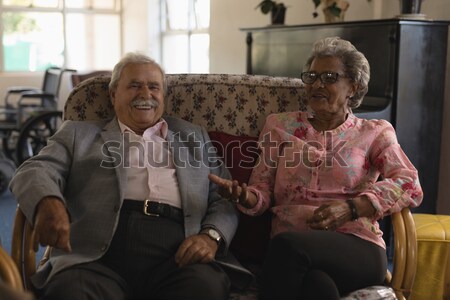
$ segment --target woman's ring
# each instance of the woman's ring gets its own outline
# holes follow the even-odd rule
[[[233,198],[229,198],[231,202],[236,203],[234,204],[239,204],[240,202],[239,198],[235,199]]]
[[[328,230],[328,226],[325,226],[325,228],[323,228],[327,231]]]

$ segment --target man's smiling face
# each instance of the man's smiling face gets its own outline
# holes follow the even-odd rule
[[[145,130],[158,122],[163,114],[164,110],[164,99],[163,76],[159,69],[156,65],[148,63],[142,64],[133,63],[124,67],[116,89],[111,92],[111,98],[117,118],[123,123],[138,134],[142,134]]]

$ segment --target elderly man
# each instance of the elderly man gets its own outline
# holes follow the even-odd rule
[[[65,122],[40,153],[23,164],[17,171],[10,186],[27,218],[35,227],[34,243],[54,247],[51,258],[32,279],[42,299],[68,300],[99,299],[227,299],[231,281],[215,258],[226,255],[228,246],[236,230],[239,215],[232,204],[217,193],[217,185],[209,183],[208,174],[229,177],[227,171],[214,159],[209,138],[204,129],[179,119],[162,117],[164,109],[165,75],[160,66],[147,56],[130,52],[114,68],[109,88],[116,117],[108,122]]]

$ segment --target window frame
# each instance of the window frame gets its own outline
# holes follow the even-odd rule
[[[192,24],[190,14],[192,14],[195,16],[195,0],[185,0],[189,1],[188,20],[188,29],[170,29],[169,22],[169,18],[166,12],[165,3],[166,5],[166,0],[159,0],[160,16],[160,33],[159,46],[161,66],[165,66],[164,55],[164,38],[170,36],[183,35],[187,36],[187,55],[188,59],[187,64],[187,73],[192,73],[192,51],[191,53],[192,46],[191,44],[192,40],[192,36],[198,34],[207,34],[210,36],[209,30],[210,26],[210,21],[207,28],[196,28],[195,24]],[[208,74],[210,67],[210,63],[208,66]],[[208,54],[209,58],[211,56]]]
[[[0,12],[1,10],[0,18],[0,73],[6,73],[10,74],[19,73],[32,73],[33,71],[5,71],[4,53],[3,40],[4,32],[3,19],[1,14],[10,12],[21,13],[19,12],[28,13],[60,13],[62,17],[63,35],[63,42],[64,46],[63,53],[63,68],[67,68],[67,63],[68,59],[67,54],[67,28],[66,23],[67,15],[73,13],[88,15],[91,14],[102,15],[100,14],[109,15],[118,15],[120,27],[119,32],[120,48],[118,52],[123,53],[123,15],[122,10],[123,4],[123,0],[110,0],[114,3],[113,8],[109,9],[103,8],[96,8],[92,7],[92,0],[89,0],[90,4],[89,6],[82,8],[65,7],[65,0],[58,0],[58,3],[56,7],[41,7],[13,5],[4,5],[2,0],[0,0]]]

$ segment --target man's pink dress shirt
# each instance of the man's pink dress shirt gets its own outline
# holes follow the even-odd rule
[[[127,189],[125,195],[125,199],[144,200],[148,199],[153,201],[166,203],[176,207],[181,208],[181,197],[179,191],[175,167],[173,163],[172,156],[166,140],[168,129],[167,123],[163,119],[153,126],[145,130],[142,136],[136,134],[128,127],[119,121],[119,125],[125,138],[129,138],[130,145],[129,150],[129,160]]]

